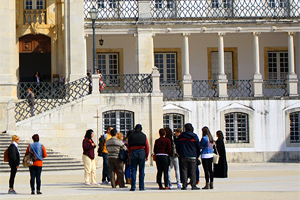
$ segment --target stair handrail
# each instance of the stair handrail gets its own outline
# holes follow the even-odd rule
[[[54,87],[46,92],[36,95],[33,106],[29,105],[29,100],[23,100],[15,104],[15,118],[16,122],[19,122],[34,116],[34,115],[42,113],[48,111],[57,107],[73,101],[83,97],[89,95],[89,82],[88,77],[83,77],[83,78],[76,80],[60,86]]]

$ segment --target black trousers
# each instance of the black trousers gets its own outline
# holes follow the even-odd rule
[[[197,163],[196,159],[187,158],[181,157],[180,162],[180,169],[181,179],[183,186],[183,187],[187,187],[187,180],[189,176],[191,180],[191,185],[192,187],[196,187],[196,169]]]
[[[12,165],[10,165],[11,170],[9,182],[9,188],[14,188],[14,181],[17,171],[17,170],[16,166]]]
[[[31,166],[30,168],[29,166],[30,174],[30,179],[31,191],[35,192],[35,179],[36,181],[37,187],[37,191],[40,191],[41,185],[41,177],[42,167],[35,166]]]
[[[202,163],[205,174],[205,177],[206,183],[211,182],[213,182],[214,175],[213,173],[212,166],[213,158],[210,158],[206,159],[202,159]]]
[[[162,176],[162,172],[164,175],[164,183],[165,187],[169,187],[168,168],[169,170],[169,157],[167,156],[161,155],[157,155],[156,158],[157,174],[156,180],[159,186],[162,187],[162,180],[161,182]]]

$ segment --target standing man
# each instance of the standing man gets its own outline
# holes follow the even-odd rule
[[[149,144],[146,136],[142,131],[142,125],[138,124],[137,124],[134,129],[134,133],[131,134],[128,139],[128,150],[130,155],[131,161],[131,174],[132,178],[131,187],[130,191],[135,191],[136,185],[136,181],[137,167],[139,164],[139,190],[145,190],[144,184],[144,180],[145,172],[144,174],[145,167],[145,163],[148,159],[149,151]]]
[[[32,93],[32,89],[30,86],[27,91],[28,93],[26,97],[27,100],[30,108],[30,111],[31,117],[35,115],[35,107],[34,109],[35,101],[35,96],[33,92]]]
[[[106,146],[106,144],[107,140],[111,139],[112,135],[111,137],[110,131],[114,129],[112,127],[108,127],[107,132],[104,136],[105,141],[102,152],[103,162],[103,167],[102,180],[102,184],[109,184],[110,180],[109,168],[108,157],[108,152]]]
[[[177,153],[179,154],[180,158],[180,172],[183,185],[181,189],[186,191],[187,187],[187,183],[188,175],[190,176],[191,180],[191,182],[192,190],[196,190],[201,189],[196,186],[196,175],[197,159],[199,158],[200,154],[200,143],[198,137],[194,132],[193,134],[193,128],[192,124],[188,123],[184,125],[185,131],[179,135],[177,132],[176,135],[175,141]]]
[[[110,133],[112,137],[111,139],[107,140],[106,145],[108,153],[108,159],[110,175],[111,180],[111,184],[112,188],[116,188],[116,183],[115,174],[117,171],[117,175],[120,189],[121,188],[125,188],[124,175],[124,170],[123,172],[124,167],[124,163],[123,162],[119,157],[120,148],[126,151],[127,149],[125,145],[121,140],[117,138],[117,131],[118,130],[114,129],[110,131]]]

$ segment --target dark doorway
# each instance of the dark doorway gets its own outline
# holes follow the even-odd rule
[[[42,35],[28,35],[23,37],[19,41],[19,72],[20,82],[34,82],[34,71],[40,71],[41,81],[44,82],[51,82],[51,40],[49,37]]]

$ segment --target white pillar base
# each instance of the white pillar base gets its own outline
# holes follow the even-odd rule
[[[92,94],[93,98],[95,96],[100,96],[99,87],[99,81],[100,75],[98,74],[93,74],[92,77]]]
[[[227,79],[221,79],[217,80],[218,98],[219,97],[228,97],[227,89],[227,85],[228,81]]]
[[[292,74],[288,74],[287,84],[287,88],[288,96],[292,96],[291,97],[295,96],[299,96],[298,91],[298,79],[296,74],[294,73],[290,73]]]
[[[256,97],[263,97],[263,82],[262,75],[260,74],[254,74],[252,82],[253,90],[253,96]]]

